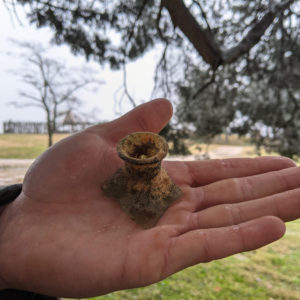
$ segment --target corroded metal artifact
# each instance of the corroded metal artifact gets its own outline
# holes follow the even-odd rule
[[[145,228],[153,227],[166,210],[183,192],[176,186],[168,175],[165,169],[161,167],[161,162],[168,152],[168,144],[163,138],[156,134],[149,132],[138,132],[129,135],[120,141],[117,147],[117,151],[121,159],[125,161],[124,166],[116,171],[112,178],[103,185],[102,189],[107,196],[116,199],[120,204],[123,210],[138,224]]]

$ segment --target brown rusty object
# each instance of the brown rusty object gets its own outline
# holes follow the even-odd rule
[[[117,170],[115,174],[102,186],[102,189],[107,196],[115,199],[120,203],[121,207],[130,217],[133,220],[144,228],[149,228],[155,225],[159,219],[167,209],[182,193],[179,187],[175,185],[161,164],[162,159],[167,155],[168,149],[168,143],[160,136],[150,132],[138,132],[129,135],[120,141],[117,147],[118,156],[125,161],[124,166]]]

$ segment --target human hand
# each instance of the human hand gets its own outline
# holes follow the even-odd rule
[[[0,217],[0,287],[33,291],[42,294],[69,297],[89,297],[117,290],[142,286],[156,282],[186,267],[261,247],[281,237],[285,229],[283,221],[292,220],[300,216],[300,171],[290,159],[275,157],[184,162],[164,162],[164,166],[173,180],[180,186],[184,193],[166,212],[155,227],[145,230],[133,222],[120,208],[117,202],[106,197],[100,188],[123,163],[117,156],[115,148],[117,142],[129,133],[139,131],[160,131],[172,115],[172,108],[168,101],[160,99],[142,105],[115,121],[93,127],[64,139],[46,151],[32,166],[25,177],[22,194],[13,202],[5,208]]]

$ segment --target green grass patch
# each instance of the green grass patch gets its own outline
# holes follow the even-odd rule
[[[226,300],[230,299],[237,300],[243,299],[252,300],[265,299],[295,300],[300,299],[300,278],[299,274],[300,260],[300,220],[287,224],[287,231],[285,237],[279,241],[255,251],[235,255],[225,259],[195,266],[182,271],[160,282],[147,287],[116,292],[100,297],[88,298],[91,300],[98,300],[111,299],[115,300],[132,299],[152,300],[159,299],[176,299]]]
[[[0,134],[0,158],[24,158],[29,159],[38,157],[41,153],[47,149],[48,143],[48,136],[45,134]],[[66,134],[55,134],[53,138],[54,143],[58,141],[67,136]]]

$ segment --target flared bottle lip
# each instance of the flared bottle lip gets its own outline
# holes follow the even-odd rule
[[[137,165],[141,165],[158,163],[167,155],[168,149],[168,145],[165,139],[157,134],[150,132],[136,132],[126,136],[118,143],[117,148],[118,156],[126,162],[131,163]]]

